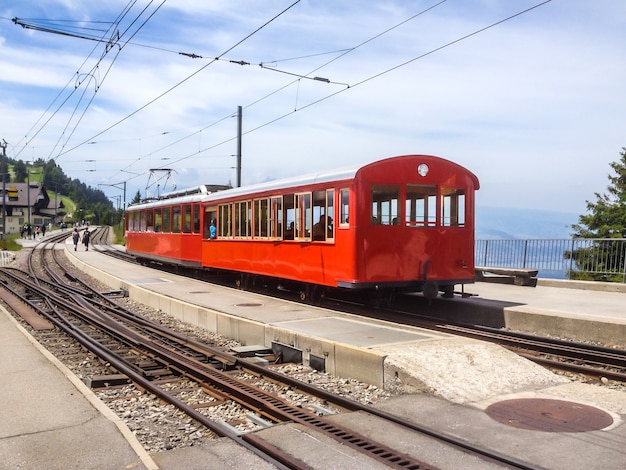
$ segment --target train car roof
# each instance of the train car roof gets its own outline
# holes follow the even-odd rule
[[[315,184],[353,179],[361,166],[343,169],[321,172],[276,180],[244,186],[217,192],[208,195],[207,200],[213,200],[225,197],[231,197],[245,195],[251,193],[263,192],[293,188]]]
[[[129,206],[129,209],[147,208],[172,203],[185,203],[207,201],[213,201],[228,197],[242,196],[253,193],[268,192],[308,186],[315,184],[349,180],[354,179],[359,170],[373,164],[409,157],[422,157],[440,160],[465,171],[473,177],[478,189],[478,180],[470,171],[455,163],[440,157],[425,155],[402,155],[374,161],[341,169],[337,169],[280,179],[229,189],[220,189],[225,186],[213,185],[205,185],[187,190],[176,191],[157,199]]]
[[[128,210],[144,209],[170,203],[186,203],[215,200],[225,197],[241,196],[246,194],[267,191],[296,187],[319,183],[352,179],[361,166],[357,166],[347,169],[333,170],[311,174],[269,181],[240,187],[215,191],[208,191],[204,188],[216,187],[218,185],[205,185],[184,190],[176,191],[163,195],[160,198],[129,205]]]

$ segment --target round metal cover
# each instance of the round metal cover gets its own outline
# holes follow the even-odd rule
[[[591,406],[573,402],[559,400],[535,398],[537,399],[515,399],[498,402],[489,406],[486,411],[491,418],[499,422],[513,427],[530,430],[553,432],[582,432],[598,430],[605,428],[613,423],[613,419],[609,413]]]
[[[235,306],[240,307],[259,307],[263,305],[262,303],[258,303],[250,302],[248,303],[241,303],[235,304]]]

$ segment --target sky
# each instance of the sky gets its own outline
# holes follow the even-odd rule
[[[362,164],[396,155],[413,154],[437,155],[465,166],[480,178],[476,205],[585,214],[586,202],[607,189],[611,162],[618,161],[626,140],[626,3],[618,0],[446,0],[332,1],[182,0],[86,2],[82,0],[3,0],[0,6],[0,139],[5,139],[7,156],[27,162],[53,159],[69,177],[99,188],[119,204],[125,183],[129,202],[138,190],[144,197],[203,184],[237,184],[238,106],[242,111],[242,185]]]

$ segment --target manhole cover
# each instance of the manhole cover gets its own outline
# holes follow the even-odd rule
[[[583,432],[603,429],[613,423],[613,419],[610,414],[594,407],[573,402],[549,399],[514,399],[495,403],[489,406],[486,411],[491,418],[501,423],[514,427],[524,429],[551,432]]]
[[[262,306],[262,303],[238,303],[240,304],[235,304],[236,307],[258,307]]]

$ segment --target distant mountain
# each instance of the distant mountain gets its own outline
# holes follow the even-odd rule
[[[541,210],[494,207],[484,206],[476,206],[476,239],[525,239],[548,238],[570,238],[573,231],[570,226],[578,222],[579,214],[575,214]]]

